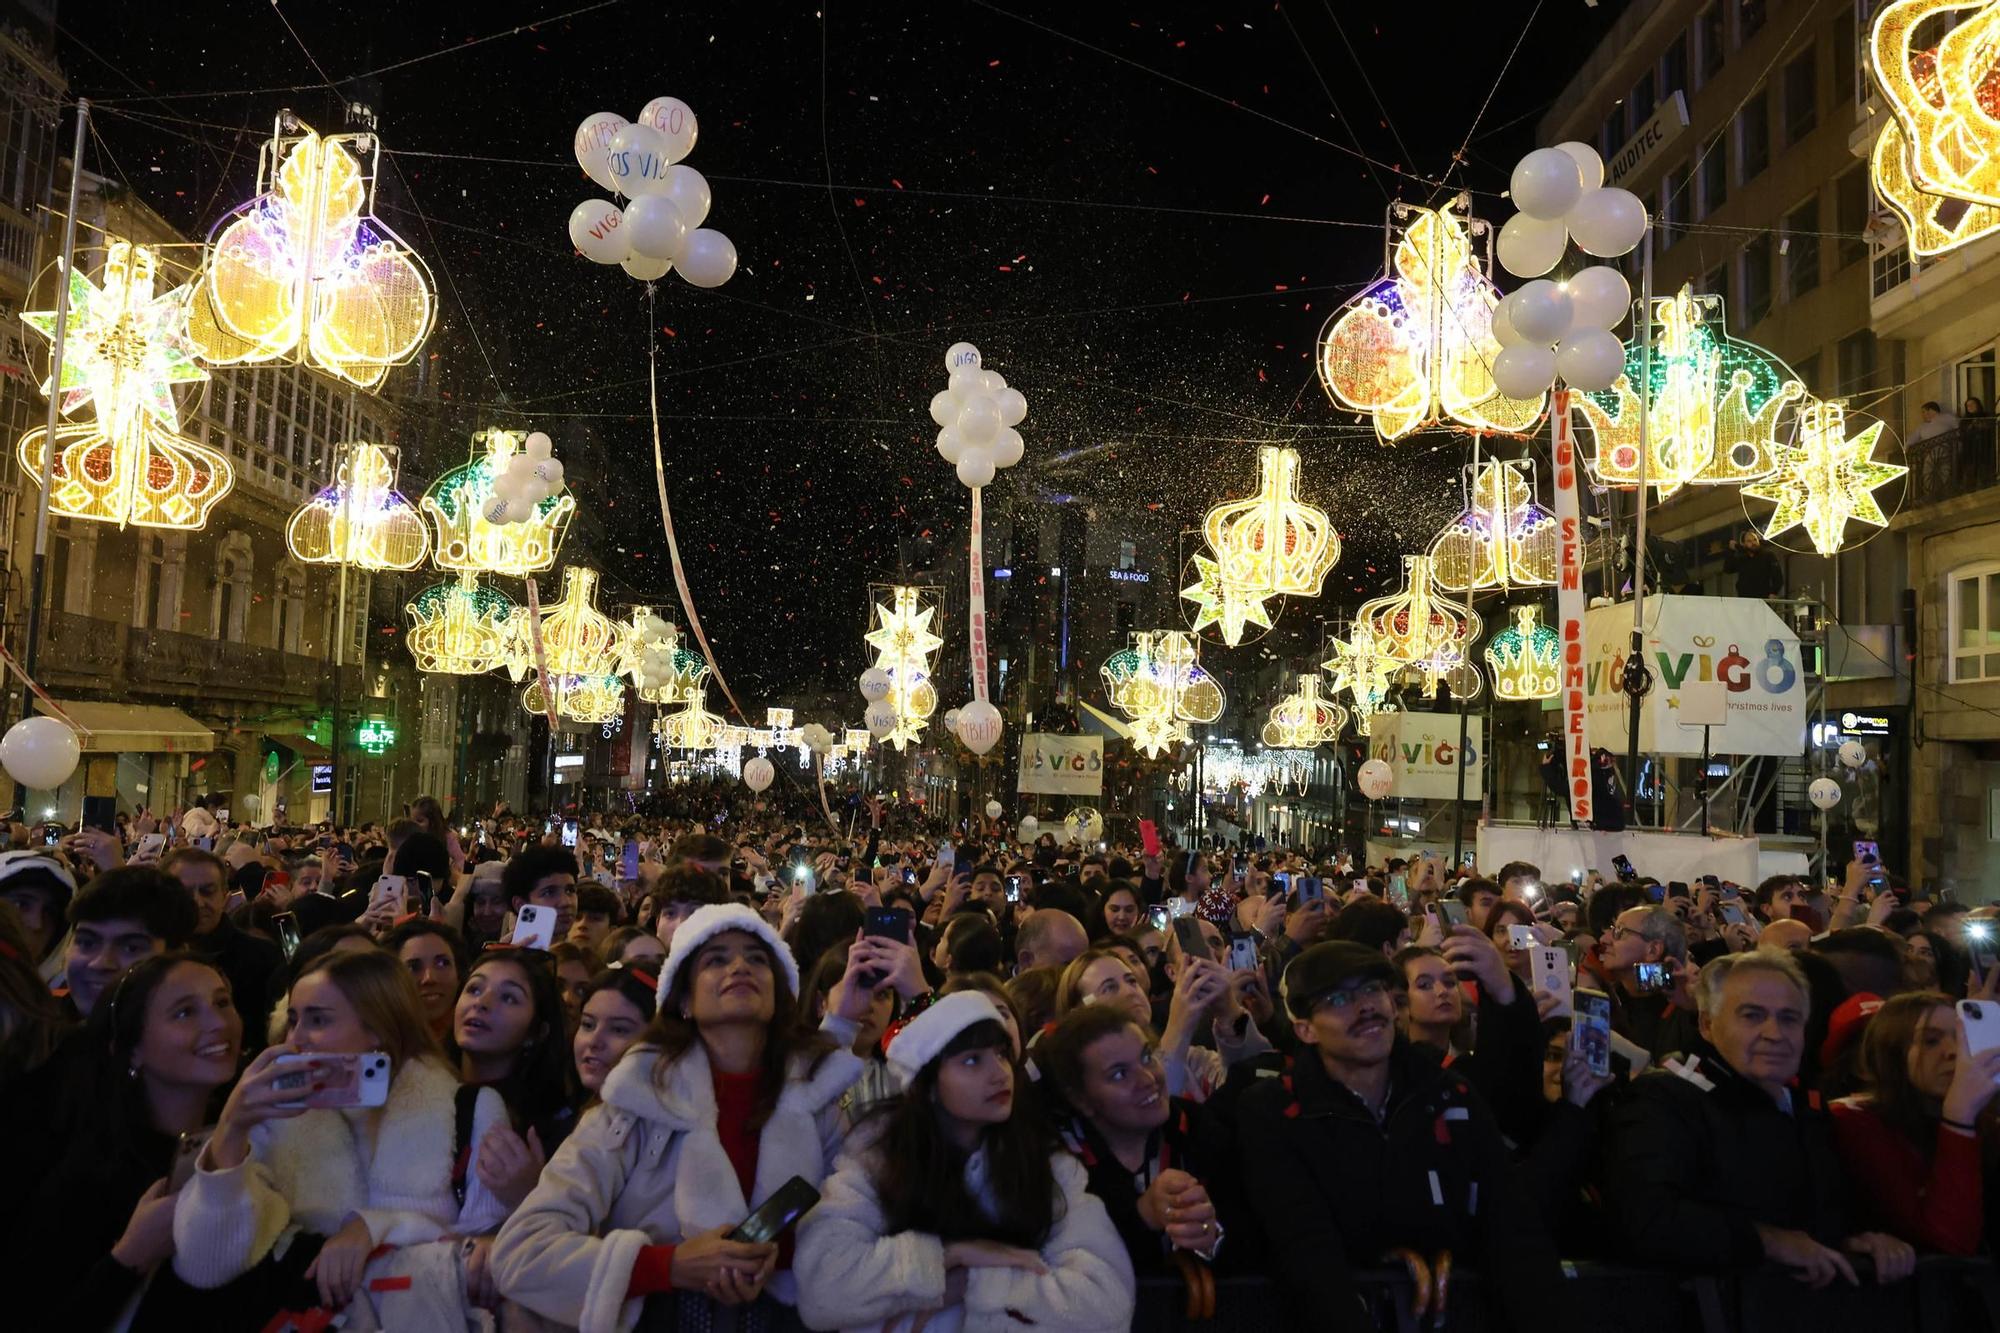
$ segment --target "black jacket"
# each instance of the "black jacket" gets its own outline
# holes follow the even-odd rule
[[[1450,1250],[1455,1264],[1483,1270],[1493,1327],[1525,1331],[1546,1324],[1546,1292],[1559,1282],[1558,1260],[1528,1185],[1511,1159],[1491,1111],[1462,1075],[1443,1067],[1435,1051],[1399,1040],[1392,1054],[1390,1093],[1383,1122],[1326,1072],[1314,1051],[1303,1048],[1279,1076],[1266,1078],[1243,1092],[1236,1116],[1245,1192],[1260,1223],[1270,1270],[1282,1288],[1298,1327],[1371,1331],[1375,1326],[1350,1287],[1350,1271],[1381,1266],[1388,1251],[1407,1246],[1429,1258]]]
[[[1613,1005],[1612,1020],[1613,1031],[1648,1051],[1657,1066],[1665,1057],[1690,1051],[1700,1042],[1698,1020],[1696,1014],[1672,1004],[1665,993],[1629,994],[1615,980],[1608,986]]]
[[[1783,595],[1786,581],[1784,569],[1770,546],[1766,543],[1753,552],[1743,547],[1733,547],[1725,559],[1725,568],[1736,576],[1735,595],[1740,597],[1769,598]]]
[[[1696,1042],[1694,1071],[1714,1085],[1711,1091],[1664,1068],[1642,1074],[1609,1114],[1605,1171],[1608,1202],[1628,1259],[1678,1270],[1714,1271],[1754,1267],[1764,1261],[1756,1223],[1807,1232],[1823,1243],[1837,1247],[1848,1234],[1844,1182],[1827,1115],[1817,1096],[1795,1087],[1789,1114],[1761,1089],[1738,1076],[1706,1042]]]
[[[1136,1207],[1146,1185],[1164,1168],[1179,1169],[1195,1177],[1208,1192],[1224,1237],[1214,1261],[1218,1271],[1228,1271],[1258,1253],[1234,1168],[1233,1143],[1203,1106],[1172,1097],[1168,1121],[1148,1142],[1148,1160],[1153,1165],[1142,1182],[1117,1159],[1089,1121],[1077,1116],[1063,1120],[1063,1140],[1087,1171],[1089,1192],[1101,1200],[1125,1244],[1139,1277],[1171,1275],[1174,1270],[1164,1236],[1145,1225]]]
[[[1514,978],[1514,1001],[1502,1006],[1485,986],[1480,985],[1472,1052],[1448,1063],[1464,1076],[1492,1110],[1504,1134],[1516,1141],[1525,1141],[1541,1123],[1544,1113],[1541,1083],[1541,1055],[1545,1044],[1537,1008],[1527,982]]]
[[[143,1274],[124,1268],[109,1256],[141,1196],[157,1180],[168,1175],[175,1151],[175,1138],[148,1130],[131,1143],[110,1143],[99,1133],[77,1137],[42,1181],[36,1194],[20,1198],[0,1269],[19,1328],[63,1328],[92,1333],[113,1327],[123,1306],[143,1280]]]
[[[246,1018],[246,1034],[253,1042],[270,1010],[275,997],[272,988],[274,977],[284,960],[278,945],[239,929],[225,917],[212,932],[191,941],[193,951],[216,965],[230,984],[234,1005]]]

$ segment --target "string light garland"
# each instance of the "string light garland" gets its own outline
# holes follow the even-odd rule
[[[445,570],[467,570],[521,577],[551,569],[576,508],[575,498],[565,489],[532,505],[530,514],[520,522],[491,522],[485,514],[496,498],[496,484],[512,459],[523,456],[524,432],[490,429],[474,434],[471,461],[442,473],[423,494],[418,506],[436,530],[435,563]]]
[[[891,597],[886,603],[871,597],[874,626],[863,637],[875,654],[872,670],[887,674],[887,690],[870,701],[894,711],[890,726],[879,729],[872,720],[869,730],[901,752],[909,743],[918,740],[938,701],[936,688],[930,677],[931,658],[943,645],[943,639],[930,629],[936,608],[924,605],[917,587],[896,585],[887,589]],[[868,679],[864,676],[864,697],[869,693]]]
[[[1214,505],[1204,517],[1203,532],[1211,555],[1193,557],[1198,581],[1180,591],[1180,597],[1197,605],[1189,627],[1196,632],[1217,625],[1223,641],[1232,647],[1241,644],[1246,625],[1271,626],[1265,602],[1273,596],[1319,596],[1326,575],[1339,558],[1341,543],[1327,512],[1297,498],[1299,455],[1288,447],[1260,447],[1258,490],[1247,498]]]
[[[407,642],[420,672],[476,676],[500,667],[506,660],[510,622],[522,609],[498,589],[480,586],[477,573],[465,570],[452,580],[425,588],[405,608],[411,622]]]
[[[1809,400],[1801,410],[1796,441],[1776,443],[1776,471],[1766,480],[1743,488],[1743,495],[1776,505],[1761,531],[1765,538],[1774,538],[1796,527],[1803,527],[1818,554],[1830,556],[1844,548],[1850,520],[1882,529],[1889,521],[1874,492],[1909,472],[1906,466],[1875,461],[1873,454],[1884,424],[1874,420],[1851,437],[1846,433],[1845,400]]]
[[[1494,460],[1480,463],[1472,472],[1471,505],[1441,531],[1428,550],[1437,586],[1455,592],[1553,584],[1559,571],[1559,543],[1555,515],[1535,502],[1534,472],[1531,460]]]
[[[146,527],[199,530],[211,510],[234,485],[234,469],[224,454],[181,434],[175,387],[208,379],[185,335],[189,285],[156,294],[156,256],[151,249],[119,239],[110,242],[100,286],[72,265],[66,276],[69,308],[60,385],[43,381],[44,396],[59,396],[58,407],[66,417],[89,405],[94,420],[57,426],[49,503],[51,512],[66,517]],[[40,485],[48,444],[46,428],[35,428],[19,440],[18,463],[36,485]],[[54,344],[56,311],[23,312],[23,324]]]
[[[434,284],[420,257],[372,212],[378,143],[373,133],[322,137],[285,111],[259,156],[258,195],[217,224],[189,308],[189,335],[211,366],[263,363],[285,358],[314,366],[366,390],[378,388],[390,369],[414,358],[435,322]]]
[[[333,485],[320,490],[292,516],[286,528],[287,542],[294,557],[305,563],[350,565],[373,571],[414,569],[423,562],[430,549],[428,529],[412,504],[395,488],[396,466],[392,451],[384,446],[362,441],[347,446]]]
[[[1261,733],[1263,744],[1277,749],[1307,750],[1336,740],[1347,721],[1346,710],[1320,696],[1321,679],[1316,673],[1300,676],[1296,689],[1273,705]]]
[[[1511,607],[1513,623],[1493,635],[1483,654],[1492,676],[1495,697],[1509,701],[1536,700],[1555,697],[1560,690],[1561,640],[1555,628],[1539,623],[1539,609],[1531,604]]]
[[[1994,83],[1995,43],[2000,41],[2000,3],[1973,4],[1966,0],[1892,0],[1875,15],[1868,45],[1869,71],[1890,112],[1870,152],[1870,172],[1875,192],[1901,218],[1912,254],[1928,257],[1956,250],[2000,229],[2000,87]],[[1937,32],[1931,18],[1962,14],[1932,49],[1915,49],[1920,32]]]
[[[1381,648],[1371,627],[1363,618],[1351,624],[1347,640],[1334,639],[1330,645],[1333,656],[1320,665],[1328,676],[1329,689],[1336,696],[1345,690],[1352,700],[1351,716],[1360,736],[1371,735],[1372,716],[1380,712],[1395,711],[1387,697],[1394,680],[1403,667]]]
[[[1319,377],[1331,397],[1342,406],[1370,414],[1380,443],[1391,444],[1418,430],[1439,425],[1486,432],[1515,433],[1530,429],[1543,415],[1544,396],[1524,401],[1503,396],[1489,369],[1502,349],[1492,333],[1492,316],[1501,294],[1490,278],[1490,235],[1485,223],[1469,216],[1469,198],[1463,194],[1436,211],[1397,202],[1388,209],[1385,276],[1336,312],[1323,329],[1318,348]],[[1488,242],[1484,256],[1475,250],[1475,238]]]

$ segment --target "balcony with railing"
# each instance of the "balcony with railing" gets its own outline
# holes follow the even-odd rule
[[[2000,484],[2000,419],[1988,417],[1963,420],[1951,430],[1906,443],[1906,458],[1909,468],[1905,506],[1910,509],[1937,504]]]
[[[41,668],[58,690],[109,691],[124,698],[159,693],[226,701],[314,706],[331,698],[335,671],[330,661],[268,647],[129,625],[60,611],[48,620],[40,656]],[[341,670],[344,698],[358,702],[363,689],[363,670],[350,664]]]

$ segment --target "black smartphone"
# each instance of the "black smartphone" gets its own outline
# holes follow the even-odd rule
[[[87,796],[82,797],[81,826],[100,830],[107,833],[115,833],[116,798],[112,796]]]
[[[1437,905],[1444,923],[1444,928],[1447,932],[1454,927],[1469,924],[1469,912],[1466,904],[1453,897],[1446,897],[1439,900]]]
[[[1173,925],[1175,935],[1185,956],[1213,960],[1213,956],[1200,929],[1198,919],[1187,916],[1174,918]]]
[[[1667,886],[1656,883],[1645,885],[1645,893],[1648,900],[1656,904],[1664,902],[1667,896]]]
[[[726,1237],[738,1243],[760,1244],[775,1242],[820,1200],[819,1192],[802,1177],[795,1175],[770,1196]]]
[[[1289,893],[1293,877],[1290,872],[1275,871],[1270,874],[1270,880],[1273,887],[1273,896]]]
[[[1689,884],[1679,881],[1670,881],[1666,886],[1666,897],[1690,898]]]
[[[1644,962],[1634,965],[1635,980],[1638,991],[1643,994],[1657,993],[1671,988],[1672,980],[1663,962]]]
[[[1629,858],[1622,853],[1613,856],[1612,862],[1617,873],[1621,880],[1636,880],[1638,876]]]
[[[910,942],[912,915],[908,909],[876,906],[865,909],[863,935],[889,938],[905,944]]]
[[[42,830],[42,846],[53,847],[59,846],[63,835],[63,828],[60,824],[52,823],[44,823]]]
[[[295,914],[289,912],[273,914],[273,922],[283,955],[288,960],[293,958],[299,946],[300,934]]]

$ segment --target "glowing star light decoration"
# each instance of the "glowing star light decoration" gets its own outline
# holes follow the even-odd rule
[[[1319,596],[1325,576],[1340,556],[1340,541],[1326,512],[1296,498],[1299,455],[1291,449],[1267,446],[1259,449],[1259,485],[1254,496],[1213,506],[1205,516],[1203,530],[1211,555],[1193,557],[1198,581],[1180,592],[1181,597],[1198,605],[1190,626],[1196,633],[1214,624],[1229,646],[1241,644],[1246,625],[1271,626],[1266,600],[1274,596]]]
[[[1321,664],[1328,677],[1329,688],[1336,697],[1344,690],[1350,695],[1353,706],[1351,712],[1359,735],[1370,736],[1372,718],[1378,712],[1395,711],[1387,699],[1390,687],[1403,665],[1384,653],[1367,621],[1358,620],[1351,626],[1347,640],[1334,640],[1331,645],[1334,656]]]
[[[364,389],[376,389],[391,368],[413,359],[434,324],[433,284],[422,262],[401,238],[371,215],[377,142],[372,134],[322,137],[284,114],[260,157],[258,195],[218,224],[190,305],[189,335],[211,366],[259,363],[285,358],[316,367]]]
[[[884,701],[895,713],[895,724],[882,738],[902,752],[908,743],[919,739],[926,723],[937,707],[937,691],[929,676],[931,657],[943,646],[943,639],[930,629],[935,610],[922,604],[918,587],[893,586],[888,604],[871,599],[876,626],[863,637],[875,654],[873,667],[889,674],[890,687]]]
[[[304,563],[347,564],[370,570],[410,570],[422,563],[429,551],[429,532],[413,505],[395,488],[396,467],[389,450],[374,443],[351,444],[337,470],[335,485],[324,488],[292,515],[287,527],[287,540],[293,555]]]
[[[1559,571],[1558,531],[1554,514],[1534,501],[1533,464],[1526,460],[1484,461],[1473,472],[1471,505],[1437,535],[1429,550],[1437,586],[1455,592],[1553,584]]]
[[[1512,607],[1513,624],[1494,634],[1483,654],[1491,672],[1496,698],[1509,701],[1534,700],[1554,697],[1560,689],[1561,639],[1555,628],[1539,623],[1539,612],[1533,604]]]
[[[1129,647],[1109,657],[1099,671],[1109,702],[1130,720],[1130,737],[1134,746],[1153,759],[1170,746],[1188,738],[1187,724],[1209,725],[1222,715],[1227,699],[1215,678],[1199,665],[1199,641],[1190,633],[1163,630],[1132,633]]]
[[[1297,689],[1273,705],[1261,733],[1262,743],[1273,748],[1291,750],[1307,750],[1336,740],[1347,720],[1347,711],[1320,696],[1321,681],[1317,674],[1306,674],[1299,679]]]
[[[421,672],[476,675],[496,669],[505,663],[510,621],[522,611],[511,599],[497,590],[480,586],[476,572],[464,571],[455,580],[426,587],[406,608],[411,624],[407,642]]]
[[[1762,531],[1770,539],[1801,525],[1818,553],[1831,556],[1844,548],[1849,520],[1881,528],[1889,522],[1873,492],[1909,471],[1905,466],[1875,461],[1872,455],[1884,425],[1876,420],[1850,437],[1846,432],[1843,400],[1809,400],[1801,411],[1797,442],[1777,444],[1777,471],[1768,479],[1742,489],[1745,496],[1768,501],[1776,506]]]
[[[1646,470],[1641,476],[1639,438],[1641,348],[1636,338],[1626,346],[1625,371],[1608,391],[1572,394],[1572,406],[1590,426],[1595,447],[1590,466],[1605,485],[1624,488],[1653,485],[1663,499],[1686,485],[1739,485],[1768,475],[1774,469],[1774,443],[1785,409],[1805,397],[1805,387],[1784,363],[1760,347],[1727,337],[1722,298],[1695,294],[1685,285],[1676,295],[1654,301],[1650,382],[1644,392],[1649,418]]]
[[[577,505],[568,490],[552,494],[532,506],[532,513],[521,522],[491,522],[486,513],[495,499],[495,482],[523,449],[524,433],[491,428],[474,436],[472,461],[443,473],[423,494],[418,507],[436,529],[436,565],[449,571],[469,570],[520,577],[550,569]]]
[[[184,335],[187,286],[155,295],[155,254],[121,240],[110,244],[100,287],[73,266],[67,275],[69,308],[60,385],[43,384],[65,416],[92,406],[95,420],[58,426],[49,500],[51,512],[68,517],[151,527],[196,529],[233,484],[233,468],[224,455],[180,434],[174,387],[207,379]],[[21,438],[18,455],[21,466],[39,486],[47,444],[45,428],[34,429]],[[24,312],[23,323],[54,343],[56,312]]]
[[[2000,4],[1984,0],[1893,0],[1878,11],[1871,30],[1868,54],[1870,71],[1891,113],[1871,150],[1871,174],[1875,191],[1902,219],[1912,253],[1928,257],[1956,249],[2000,229],[2000,77]],[[1918,49],[1915,43],[1926,36],[1938,38],[1935,48]]]
[[[1422,428],[1439,425],[1461,430],[1512,433],[1529,429],[1542,416],[1543,396],[1524,401],[1503,396],[1489,369],[1502,349],[1492,334],[1492,316],[1501,294],[1488,276],[1490,266],[1475,250],[1474,237],[1486,237],[1486,225],[1468,217],[1468,201],[1462,196],[1438,210],[1393,203],[1390,208],[1388,274],[1333,315],[1319,340],[1318,362],[1321,381],[1337,403],[1371,415],[1379,441],[1389,445]]]

